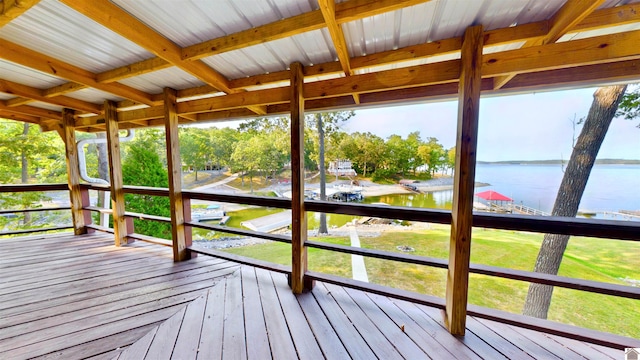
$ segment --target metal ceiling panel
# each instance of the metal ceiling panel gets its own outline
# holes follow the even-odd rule
[[[42,0],[25,13],[0,29],[0,37],[33,50],[93,72],[101,72],[149,58],[152,54],[128,40],[76,12],[58,1],[52,0]]]
[[[56,86],[66,82],[65,80],[25,67],[21,65],[10,62],[0,59],[0,78],[32,87],[40,89],[44,89]]]
[[[230,79],[234,79],[283,70],[288,68],[291,63],[298,61],[305,66],[333,61],[337,59],[330,36],[327,29],[323,29],[300,34],[284,39],[277,40],[205,58],[202,60]]]
[[[238,32],[310,11],[317,6],[315,1],[277,0],[258,1],[252,0],[225,0],[207,1],[197,0],[163,1],[113,0],[113,2],[177,44],[183,47]]]
[[[485,30],[508,27],[513,25],[538,21],[549,18],[562,6],[564,0],[537,1],[533,0],[479,0],[475,1],[455,0],[434,0],[422,4],[383,14],[343,24],[343,28],[350,56],[361,56],[423,43],[455,37],[462,36],[467,27],[476,24],[483,24]]]
[[[28,106],[30,106],[47,110],[61,112],[64,108],[61,106],[51,104],[37,101],[35,101],[28,104]]]
[[[115,95],[95,89],[91,88],[86,88],[71,93],[65,94],[65,96],[89,102],[96,104],[103,104],[105,100],[109,100],[117,102],[125,99],[115,96]]]
[[[163,87],[169,87],[178,90],[205,85],[205,83],[179,68],[173,67],[161,70],[126,79],[121,80],[120,83],[124,84],[151,94],[163,93]]]

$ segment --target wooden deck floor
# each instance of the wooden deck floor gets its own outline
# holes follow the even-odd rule
[[[284,275],[203,256],[177,265],[172,262],[170,249],[141,243],[119,248],[112,246],[112,236],[97,234],[84,236],[51,236],[0,240],[0,359],[45,358],[73,359],[84,358],[107,359],[349,359],[477,359],[623,359],[623,351],[593,345],[470,317],[465,338],[452,337],[444,328],[440,310],[320,282],[312,292],[297,296],[291,293]]]

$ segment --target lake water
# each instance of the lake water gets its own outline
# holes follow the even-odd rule
[[[561,165],[525,165],[503,164],[478,164],[476,171],[476,181],[490,184],[490,186],[476,188],[475,193],[487,190],[494,190],[513,199],[515,203],[524,205],[550,213],[563,175]],[[640,165],[595,165],[592,171],[580,205],[580,210],[599,211],[640,210]],[[435,208],[446,208],[450,209],[453,195],[453,191],[441,191],[432,193],[383,196],[366,198],[366,202],[383,202],[394,205]]]

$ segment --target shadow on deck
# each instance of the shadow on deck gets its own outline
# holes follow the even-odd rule
[[[113,247],[111,235],[74,236],[66,234],[0,240],[0,319],[0,359],[34,358],[159,359],[271,359],[348,359],[448,359],[503,358],[526,359],[622,359],[623,351],[585,343],[485,320],[469,317],[465,338],[454,337],[445,330],[440,310],[356,290],[319,282],[312,292],[296,296],[290,290],[283,274],[277,273],[203,256],[181,263],[172,263],[170,249],[138,242],[122,248]]]

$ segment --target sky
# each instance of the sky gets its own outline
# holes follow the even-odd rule
[[[573,119],[578,120],[586,116],[592,101],[595,88],[482,98],[480,104],[480,110],[478,148],[478,161],[569,159],[571,154],[573,134]],[[404,137],[411,132],[419,131],[422,138],[435,137],[446,149],[455,146],[457,114],[457,100],[447,102],[429,103],[360,110],[342,127],[349,132],[370,132],[384,138],[394,134]],[[640,123],[640,119],[630,121],[619,118],[613,120],[597,158],[636,159],[640,160],[640,129],[636,127]],[[575,133],[576,139],[581,128],[578,124]]]

